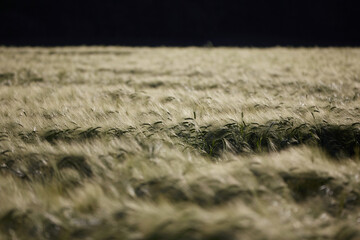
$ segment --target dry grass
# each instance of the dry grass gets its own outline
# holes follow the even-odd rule
[[[360,49],[341,48],[311,49],[164,48],[77,47],[73,48],[14,48],[0,47],[0,239],[182,239],[186,240],[209,239],[360,239]]]

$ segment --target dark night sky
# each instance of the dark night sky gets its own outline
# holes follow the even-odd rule
[[[210,40],[214,45],[261,46],[288,45],[297,46],[360,46],[360,26],[359,9],[349,0],[285,0],[281,1],[261,0],[240,0],[236,1],[224,0],[213,1],[209,0],[140,0],[123,1],[105,0],[99,1],[85,0],[61,1],[39,0],[0,0],[0,45],[77,45],[81,44],[90,45],[177,45],[203,45]]]

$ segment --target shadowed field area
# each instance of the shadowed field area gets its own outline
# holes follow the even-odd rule
[[[17,48],[0,47],[0,239],[99,239],[164,240],[300,239],[328,239],[351,240],[360,239],[360,48],[272,48],[266,49],[244,48],[135,48],[113,47]]]

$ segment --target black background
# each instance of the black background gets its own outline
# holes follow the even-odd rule
[[[47,46],[60,45],[147,45],[151,46],[166,45],[174,45],[181,46],[196,45],[201,46],[211,43],[216,46],[273,46],[277,45],[290,46],[360,46],[360,9],[350,0],[286,0],[282,1],[260,0],[240,0],[236,1],[222,0],[215,1],[207,0],[143,0],[121,1],[104,0],[100,1],[84,0],[62,1],[38,0],[31,1],[11,0],[0,0],[0,45],[43,45]]]

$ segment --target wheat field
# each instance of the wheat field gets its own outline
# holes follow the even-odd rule
[[[360,240],[360,48],[146,48],[110,47],[17,48],[0,47],[0,239],[67,239],[192,240],[323,239]]]

